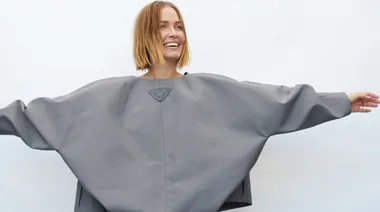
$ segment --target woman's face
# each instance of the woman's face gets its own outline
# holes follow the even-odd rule
[[[164,46],[163,51],[164,59],[169,62],[170,61],[175,61],[179,59],[181,55],[183,49],[183,45],[185,41],[185,35],[182,27],[183,27],[177,13],[173,8],[169,7],[164,7],[161,12],[161,16],[160,31]]]

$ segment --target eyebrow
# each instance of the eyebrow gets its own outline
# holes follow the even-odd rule
[[[169,23],[169,21],[161,21],[161,23]],[[183,23],[181,21],[177,21],[174,23]]]

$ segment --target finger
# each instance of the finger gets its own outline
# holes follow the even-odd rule
[[[372,100],[373,98],[371,94],[372,93],[367,92],[364,92],[360,93],[356,93],[356,100],[366,101],[368,100]]]
[[[376,94],[371,92],[365,92],[364,94],[368,97],[372,99],[378,99],[379,97],[380,96]]]
[[[380,104],[380,100],[378,99],[368,98],[363,101],[368,102],[376,104]]]
[[[378,107],[378,104],[376,103],[370,102],[366,102],[368,103],[365,103],[361,106],[368,107]]]
[[[371,109],[367,108],[360,108],[359,107],[358,112],[364,113],[368,113],[371,112]]]

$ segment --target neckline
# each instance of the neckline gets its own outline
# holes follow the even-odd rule
[[[160,79],[152,79],[144,78],[137,76],[134,77],[138,79],[137,80],[141,81],[152,82],[166,82],[175,81],[182,80],[190,74],[187,72],[186,72],[182,75],[184,76],[172,78]]]

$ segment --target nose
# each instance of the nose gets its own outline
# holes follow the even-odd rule
[[[176,33],[178,33],[175,29],[174,27],[170,27],[169,30],[168,34],[170,38],[171,37],[175,37],[179,34]]]

